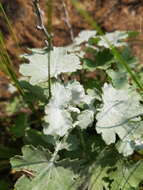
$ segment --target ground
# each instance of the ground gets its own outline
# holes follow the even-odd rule
[[[42,32],[36,29],[37,22],[37,18],[35,14],[32,1],[26,0],[16,0],[10,1],[4,0],[0,0],[12,26],[12,30],[15,35],[16,41],[13,37],[9,31],[6,21],[0,12],[0,28],[2,32],[5,37],[5,41],[7,49],[13,61],[13,64],[17,67],[20,63],[18,56],[23,53],[27,52],[27,48],[44,47],[44,38]],[[143,56],[142,52],[143,48],[143,10],[143,0],[81,0],[78,2],[82,2],[82,5],[98,23],[104,30],[109,32],[117,30],[135,30],[141,33],[137,40],[133,40],[132,44],[135,54],[140,57],[140,62],[143,63]],[[65,8],[68,13],[70,23],[75,37],[79,31],[86,29],[91,29],[91,26],[86,22],[84,20],[72,5],[71,0],[54,0],[53,29],[53,41],[54,45],[59,46],[65,45],[71,42],[70,31],[65,21]],[[0,85],[1,89],[0,94],[0,98],[8,95],[6,91],[6,85],[7,81],[5,76],[0,72]],[[43,15],[45,23],[47,22],[46,15],[46,5],[45,0],[40,0],[41,9],[43,10]],[[66,4],[64,9],[63,3]]]

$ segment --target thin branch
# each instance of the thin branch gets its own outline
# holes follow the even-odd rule
[[[33,0],[33,2],[35,9],[36,14],[38,19],[38,23],[37,28],[38,29],[42,31],[46,38],[45,43],[47,47],[48,51],[48,77],[49,93],[49,99],[50,99],[52,95],[51,90],[51,84],[50,69],[51,71],[50,64],[50,53],[53,48],[52,45],[51,40],[52,36],[51,34],[51,30],[50,28],[48,33],[48,31],[44,25],[43,17],[42,13],[43,14],[39,4],[39,0]],[[53,23],[50,21],[50,25],[51,24]],[[52,19],[50,18],[47,19],[50,20]],[[49,17],[51,17],[50,15]]]
[[[68,26],[71,38],[72,41],[74,41],[74,36],[72,26],[70,22],[68,11],[65,3],[64,0],[62,0],[62,2],[64,10],[65,17],[64,20],[67,25]]]
[[[47,13],[48,18],[48,22],[47,24],[49,25],[47,25],[50,36],[48,43],[49,41],[49,49],[50,51],[48,53],[48,76],[49,90],[49,99],[52,97],[51,86],[50,72],[51,72],[50,62],[51,58],[51,50],[53,49],[52,44],[52,35],[51,37],[52,29],[52,20],[53,6],[53,0],[48,0],[47,3],[47,11],[48,15]]]
[[[39,5],[39,0],[33,0],[33,2],[35,9],[38,20],[38,22],[37,29],[41,30],[44,34],[46,36],[47,40],[46,39],[47,42],[44,43],[46,43],[46,46],[48,41],[49,43],[50,39],[51,41],[51,34],[49,34],[49,33],[44,25],[43,17],[42,14],[43,14],[41,9]]]

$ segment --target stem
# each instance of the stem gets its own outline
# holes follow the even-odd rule
[[[50,56],[52,48],[52,39],[51,41],[52,37],[51,33],[52,31],[52,6],[53,8],[52,4],[52,0],[48,0],[47,3],[48,19],[48,31],[44,25],[43,16],[42,17],[42,12],[39,5],[39,0],[33,0],[33,3],[35,7],[36,14],[38,19],[38,23],[37,28],[42,31],[46,38],[45,43],[47,47],[48,51],[48,78],[49,94],[49,98],[48,98],[49,100],[52,96],[51,89],[51,85],[50,68],[50,57],[52,56]]]
[[[79,136],[82,148],[83,148],[83,156],[86,158],[90,157],[89,156],[86,146],[86,145],[82,131],[80,129],[78,130],[79,132]]]
[[[46,28],[45,28],[43,19],[42,12],[39,5],[39,0],[33,0],[33,2],[35,9],[38,20],[38,22],[37,29],[41,30],[46,37],[48,41],[52,38],[51,37],[49,33]]]
[[[63,8],[64,8],[65,18],[64,20],[67,25],[67,27],[69,28],[70,36],[73,43],[74,41],[74,35],[71,23],[70,24],[69,14],[65,3],[64,0],[62,0]]]
[[[49,94],[49,98],[48,98],[49,100],[52,96],[51,88],[51,84],[50,71],[50,64],[51,60],[50,62],[51,58],[50,60],[51,55],[51,51],[49,51],[48,54],[48,80]]]
[[[53,6],[53,0],[48,0],[47,3],[48,20],[48,26],[47,26],[49,34],[50,34],[50,38],[48,40],[49,45],[48,60],[48,78],[49,92],[49,98],[53,97],[52,96],[51,89],[51,84],[50,69],[51,71],[50,64],[51,64],[50,61],[52,46],[52,34],[51,36],[52,32],[52,20]]]

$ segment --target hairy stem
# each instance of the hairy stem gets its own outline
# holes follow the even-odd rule
[[[52,95],[51,90],[51,85],[50,68],[50,57],[52,56],[50,56],[52,48],[52,6],[53,8],[52,0],[48,0],[47,3],[48,20],[48,30],[44,25],[43,17],[42,12],[41,8],[40,10],[39,0],[33,0],[33,3],[35,7],[36,14],[38,19],[38,23],[37,28],[42,31],[44,35],[46,38],[45,43],[47,47],[48,53],[48,78],[49,94],[49,99],[50,99]]]

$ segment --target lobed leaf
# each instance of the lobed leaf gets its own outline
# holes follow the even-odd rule
[[[88,110],[88,109],[83,111],[78,115],[76,125],[78,125],[81,129],[85,129],[93,123],[94,119],[94,111],[92,110]]]
[[[107,33],[103,36],[99,36],[100,40],[98,41],[98,45],[101,46],[105,47],[106,48],[110,48],[109,44],[104,40],[107,39],[111,45],[116,46],[114,47],[126,46],[127,44],[128,43],[121,41],[127,38],[128,37],[128,33],[123,31],[114,31],[116,32]]]
[[[25,190],[23,189],[30,190],[53,190],[57,189],[62,190],[76,190],[75,185],[76,174],[70,169],[66,168],[63,167],[62,164],[57,164],[57,165],[51,162],[51,158],[52,158],[51,154],[46,150],[39,147],[40,148],[35,148],[32,146],[24,146],[22,150],[23,156],[16,156],[11,159],[11,163],[13,168],[17,171],[26,171],[32,174],[29,177],[25,175],[24,175],[19,178],[15,185],[16,190]]]
[[[95,36],[97,32],[94,30],[83,30],[83,32],[82,30],[74,40],[74,44],[76,45],[80,45],[82,43],[86,42],[91,38]]]
[[[48,80],[48,53],[45,49],[39,50],[38,48],[38,50],[34,52],[31,54],[26,54],[22,56],[27,59],[28,59],[30,63],[28,64],[22,64],[20,67],[20,73],[24,75],[25,76],[30,77],[30,83],[34,85],[40,83],[40,82],[44,82]],[[55,77],[56,79],[58,75],[62,73],[74,72],[79,69],[81,69],[80,62],[79,58],[74,54],[68,52],[68,48],[64,47],[54,47],[52,51],[50,53],[50,77]]]
[[[141,131],[142,121],[141,123],[139,116],[143,115],[143,109],[141,104],[140,103],[140,98],[138,94],[135,90],[128,88],[118,90],[114,88],[110,85],[105,84],[103,88],[103,93],[102,97],[103,101],[103,105],[96,117],[97,119],[96,130],[97,132],[102,134],[102,137],[106,143],[107,144],[115,143],[116,139],[116,133],[122,141],[125,142],[131,143],[133,140],[133,143],[136,138],[139,138],[138,131],[141,130],[140,137],[143,133],[142,129]],[[125,152],[127,156],[128,155],[132,153],[133,153],[133,148],[132,146],[132,151],[128,151],[130,150],[125,148],[127,148],[127,146],[125,146],[124,151],[122,150],[121,152]],[[136,137],[137,134],[138,137]],[[131,149],[131,144],[130,147]]]
[[[46,115],[44,119],[46,123],[44,125],[44,133],[50,135],[54,135],[64,136],[71,129],[76,126],[76,121],[75,124],[71,114],[73,111],[76,115],[80,114],[80,110],[76,107],[76,105],[80,105],[82,103],[86,103],[89,107],[89,111],[86,111],[86,113],[90,112],[89,119],[90,121],[87,122],[87,125],[83,124],[85,129],[87,127],[89,123],[93,121],[93,115],[94,111],[92,111],[92,107],[93,97],[91,98],[90,96],[86,95],[85,94],[83,86],[78,82],[76,81],[75,81],[67,83],[65,86],[57,82],[58,83],[53,84],[52,89],[52,97],[50,100],[49,104],[45,107],[45,111]],[[79,116],[78,121],[78,123],[82,123],[83,117]]]

